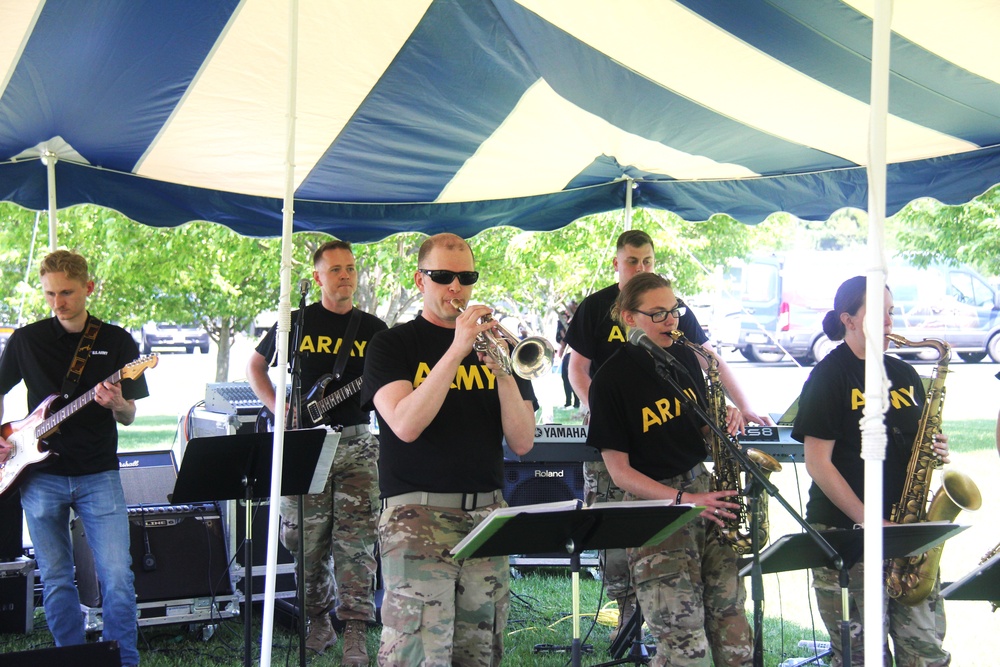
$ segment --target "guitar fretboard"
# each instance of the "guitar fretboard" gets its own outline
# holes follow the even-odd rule
[[[77,411],[87,405],[96,397],[96,386],[78,397],[56,412],[52,414],[44,421],[35,428],[34,434],[36,439],[40,439],[44,435],[54,429],[61,423]],[[120,369],[103,381],[117,384],[121,379],[121,373]]]

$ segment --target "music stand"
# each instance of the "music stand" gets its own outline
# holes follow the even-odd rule
[[[947,522],[926,522],[901,525],[883,526],[883,559],[898,558],[919,555],[968,527]],[[811,535],[801,533],[782,536],[760,554],[759,566],[763,574],[830,566],[830,560]],[[818,532],[843,559],[843,567],[840,571],[840,582],[842,597],[841,632],[842,652],[845,665],[850,663],[851,648],[848,601],[849,585],[849,570],[864,557],[864,529],[837,529]],[[754,564],[750,563],[740,570],[740,576],[748,576]]]
[[[579,599],[580,552],[593,549],[623,548],[656,545],[697,517],[705,508],[687,505],[674,506],[672,501],[627,501],[584,506],[577,500],[502,508],[495,510],[450,552],[457,559],[566,551],[571,556],[573,615],[572,665],[580,666],[581,655]]]
[[[244,499],[245,503],[244,578],[245,617],[244,622],[244,666],[250,667],[253,559],[252,554],[252,500],[270,497],[273,433],[250,433],[225,436],[194,438],[189,441],[173,490],[167,499],[174,504]],[[326,428],[286,431],[282,459],[281,495],[301,495],[321,491],[328,476],[337,442],[334,438],[324,446],[327,434]]]
[[[984,600],[993,602],[1000,601],[1000,558],[1000,554],[997,554],[957,581],[947,586],[941,591],[941,595],[944,599],[955,600]]]

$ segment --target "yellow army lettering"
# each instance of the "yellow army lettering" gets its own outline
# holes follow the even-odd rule
[[[681,403],[679,398],[670,399],[666,398],[661,398],[654,403],[654,407],[643,407],[642,411],[643,421],[643,433],[647,433],[652,426],[661,426],[665,423],[681,414]],[[683,391],[693,400],[696,400],[696,395],[689,387]],[[671,413],[671,407],[674,409]],[[670,404],[672,399],[673,405]]]
[[[905,407],[914,407],[918,405],[914,392],[914,387],[912,386],[898,389],[891,389],[889,395],[890,402],[893,409],[899,409]],[[859,388],[852,388],[851,397],[851,409],[854,410],[862,409],[865,404],[864,394]]]
[[[317,336],[314,341],[312,336],[306,335],[300,346],[300,351],[305,352],[332,354],[337,354],[343,341],[342,337],[337,339],[335,345],[333,339],[328,336]],[[356,357],[362,357],[368,341],[355,340],[351,356]]]
[[[614,325],[611,330],[608,337],[608,342],[619,342],[624,343],[628,341],[622,330],[618,325]]]
[[[470,366],[460,365],[457,370],[455,379],[449,388],[466,390],[479,389],[494,390],[496,377],[485,365],[474,365]],[[413,384],[414,390],[424,381],[431,371],[430,366],[425,362],[420,362],[414,378]]]

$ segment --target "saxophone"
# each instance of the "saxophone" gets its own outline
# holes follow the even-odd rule
[[[939,358],[931,374],[931,378],[913,447],[903,491],[899,503],[893,504],[889,518],[891,522],[904,524],[933,521],[953,521],[961,510],[973,511],[981,507],[982,499],[978,486],[967,476],[952,469],[943,474],[941,487],[928,505],[928,494],[933,470],[942,466],[942,462],[933,450],[934,439],[941,431],[946,376],[950,359],[950,345],[934,338],[915,343],[895,334],[886,334],[887,339],[902,347],[933,347],[939,352]],[[920,555],[886,560],[885,568],[885,584],[888,597],[910,606],[917,604],[929,595],[937,579],[943,547],[943,543]]]
[[[723,431],[726,427],[727,413],[724,391],[720,379],[717,358],[702,347],[686,338],[682,332],[676,330],[669,333],[675,342],[687,347],[707,361],[706,396],[709,408],[709,416]],[[712,477],[714,490],[733,489],[740,490],[744,488],[739,461],[731,455],[729,449],[717,434],[712,430],[710,449],[714,464]],[[736,519],[725,520],[726,526],[720,530],[722,538],[740,555],[747,553],[752,549],[753,544],[750,526],[750,510],[743,495],[738,495],[740,509],[734,512]],[[781,464],[769,455],[756,449],[748,448],[745,455],[768,475],[781,470]],[[760,506],[757,539],[758,548],[768,542],[769,525],[767,506],[768,500],[766,492],[759,495]],[[729,435],[730,442],[739,447],[738,439]]]

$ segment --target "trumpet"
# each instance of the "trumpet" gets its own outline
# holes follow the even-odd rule
[[[555,349],[548,340],[540,336],[530,336],[521,340],[496,321],[495,328],[478,334],[473,346],[475,351],[489,355],[506,374],[515,374],[524,379],[534,379],[547,373],[552,365]],[[465,305],[460,299],[453,299],[449,302],[461,313],[465,311]],[[480,319],[480,323],[494,322],[492,316],[487,315]],[[512,345],[512,350],[508,353],[507,344]]]

